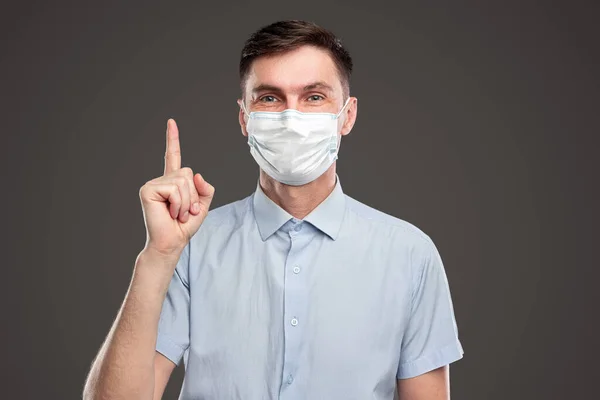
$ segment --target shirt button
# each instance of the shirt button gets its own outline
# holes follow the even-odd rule
[[[291,321],[291,325],[293,326],[297,326],[298,322],[299,321],[295,318],[294,317]]]
[[[297,274],[300,272],[300,268],[299,266],[295,266],[293,269],[293,271],[296,275]]]
[[[295,226],[294,229],[297,233],[298,232],[302,229],[302,225],[300,224],[299,224]]]
[[[287,382],[288,384],[292,384],[292,383],[294,379],[292,375],[290,375],[292,374],[288,375]]]

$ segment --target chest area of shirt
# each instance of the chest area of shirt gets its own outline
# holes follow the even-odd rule
[[[409,254],[380,241],[340,239],[334,242],[324,235],[314,235],[287,240],[283,235],[267,241],[249,240],[241,236],[232,239],[218,251],[206,252],[199,265],[194,265],[195,275],[190,287],[191,297],[191,318],[203,326],[216,327],[213,334],[218,334],[218,327],[228,327],[275,338],[284,335],[286,325],[306,334],[325,339],[342,331],[355,333],[358,338],[368,338],[382,330],[392,333],[401,328],[409,308],[411,285]]]

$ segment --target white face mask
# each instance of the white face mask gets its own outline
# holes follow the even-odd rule
[[[290,108],[280,112],[247,112],[242,101],[242,108],[249,118],[247,122],[248,142],[252,156],[261,168],[274,179],[285,184],[297,186],[306,184],[316,179],[324,173],[338,157],[339,145],[338,128],[338,119],[349,101],[349,97],[338,114],[318,112],[312,112],[304,113]]]

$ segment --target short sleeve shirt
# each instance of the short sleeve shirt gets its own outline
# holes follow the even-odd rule
[[[301,221],[293,217],[267,197],[258,184],[255,193],[243,199],[212,210],[180,256],[163,304],[159,322],[156,350],[177,364],[184,360],[186,372],[179,399],[345,399],[393,399],[397,380],[416,376],[461,359],[464,353],[458,334],[448,281],[440,255],[431,238],[411,223],[376,210],[346,195],[337,176],[336,184],[329,196]]]

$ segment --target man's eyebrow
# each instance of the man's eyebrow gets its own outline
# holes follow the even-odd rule
[[[332,92],[333,90],[333,88],[331,86],[324,82],[320,81],[316,82],[315,82],[308,85],[303,88],[304,91],[315,89],[319,89],[318,88],[327,90]]]
[[[333,93],[333,88],[326,83],[321,81],[318,81],[304,86],[302,90],[305,91],[316,89],[322,89],[327,90]],[[261,84],[252,89],[253,93],[264,91],[283,92],[283,90],[276,86],[268,84]]]
[[[281,92],[282,90],[278,87],[273,85],[265,84],[261,84],[252,89],[252,92],[255,93],[263,91],[268,91]]]

